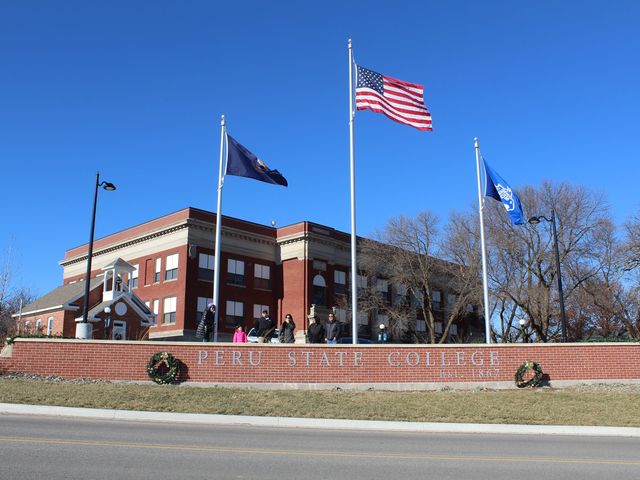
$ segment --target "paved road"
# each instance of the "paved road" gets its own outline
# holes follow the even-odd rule
[[[0,476],[3,480],[22,479],[154,479],[302,479],[306,480],[347,478],[351,480],[368,479],[509,479],[636,479],[640,478],[640,438],[521,435],[420,433],[182,424],[49,417],[5,414],[0,416]]]

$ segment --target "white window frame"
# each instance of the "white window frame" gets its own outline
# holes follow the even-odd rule
[[[368,278],[364,275],[357,275],[357,288],[360,289],[366,289],[368,286]]]
[[[162,266],[162,261],[161,257],[159,257],[155,259],[155,267],[153,281],[152,283],[159,283],[160,281],[161,272]]]
[[[54,318],[55,317],[49,317],[47,320],[47,329],[46,333],[48,336],[52,335],[53,330]]]
[[[271,267],[269,265],[265,265],[256,263],[254,266],[254,276],[257,278],[265,279],[266,280],[270,280],[270,271]]]
[[[337,321],[344,323],[346,323],[347,318],[346,313],[346,309],[339,308],[335,308],[335,317]]]
[[[165,263],[165,281],[178,279],[179,253],[175,253],[166,256]]]
[[[426,322],[427,321],[418,319],[417,321],[416,319],[416,331],[419,332],[426,332],[427,328],[426,326]]]
[[[177,297],[173,296],[174,297],[165,297],[163,300],[163,324],[176,324],[177,302]],[[170,317],[170,321],[166,321],[166,315],[174,314],[172,322]]]
[[[137,265],[134,265],[134,269],[131,273],[130,283],[130,287],[131,289],[138,288],[139,274],[139,264],[135,264]]]
[[[253,319],[256,320],[260,318],[262,314],[263,311],[266,310],[270,313],[270,307],[267,305],[254,304],[253,307]]]
[[[199,268],[201,268],[209,270],[214,270],[215,264],[215,255],[204,253],[200,252],[202,253],[199,253],[199,263],[198,261]]]
[[[227,271],[228,273],[232,273],[238,275],[243,275],[244,277],[244,271],[245,263],[243,260],[229,259],[228,258],[227,265]]]

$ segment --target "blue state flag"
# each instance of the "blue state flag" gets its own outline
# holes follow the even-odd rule
[[[525,223],[521,205],[518,197],[505,180],[493,170],[489,166],[483,157],[483,161],[485,172],[485,190],[484,195],[495,199],[502,202],[512,220],[513,224],[520,225]]]
[[[278,170],[272,170],[261,160],[255,155],[227,134],[227,161],[226,174],[231,175],[252,178],[263,182],[280,185],[287,187],[288,185],[287,181]]]

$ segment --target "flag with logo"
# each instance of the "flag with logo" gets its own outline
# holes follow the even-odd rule
[[[486,161],[482,157],[485,173],[485,190],[484,195],[495,199],[502,202],[514,225],[519,225],[524,224],[524,218],[521,205],[518,197],[505,180],[492,169],[489,166]]]
[[[263,182],[280,185],[287,187],[288,183],[284,176],[277,170],[272,170],[260,159],[254,154],[227,134],[227,159],[226,174],[231,175],[252,178]]]

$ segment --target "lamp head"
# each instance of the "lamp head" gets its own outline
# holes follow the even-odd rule
[[[116,186],[113,184],[109,182],[102,182],[101,184],[105,190],[110,191],[112,191],[116,190]]]
[[[111,312],[111,308],[108,306],[104,308],[104,312],[107,314],[110,314]]]
[[[541,218],[539,217],[533,216],[535,217],[531,217],[528,219],[528,223],[533,224],[531,225],[536,225],[541,222]]]

